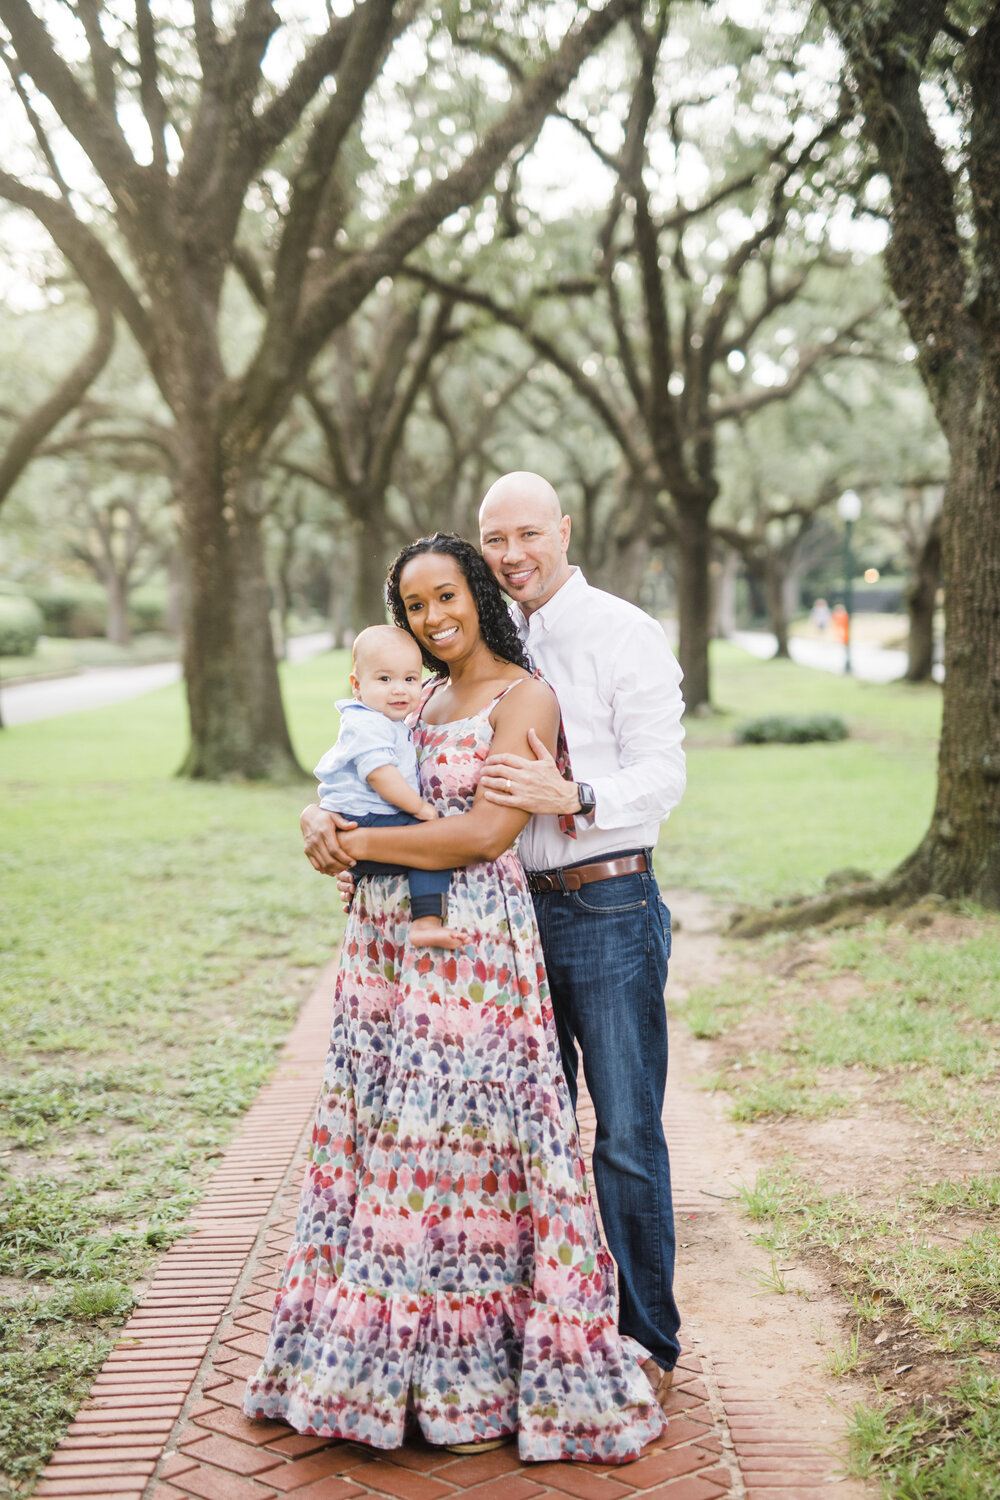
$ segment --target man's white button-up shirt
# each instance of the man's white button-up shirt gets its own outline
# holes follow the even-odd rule
[[[686,782],[681,671],[660,625],[634,605],[589,585],[578,567],[547,603],[526,618],[516,606],[511,612],[527,650],[558,696],[575,780],[592,784],[597,801],[593,818],[576,817],[577,839],[562,834],[555,816],[533,816],[517,846],[526,869],[548,869],[656,843],[660,824],[680,801]]]

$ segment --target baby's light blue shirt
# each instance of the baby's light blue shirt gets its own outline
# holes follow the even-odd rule
[[[351,697],[335,704],[342,717],[337,743],[323,755],[314,772],[319,781],[320,806],[327,810],[340,812],[349,817],[399,812],[398,808],[374,791],[365,778],[383,765],[394,765],[414,789],[419,791],[417,759],[410,729],[402,721],[395,721]]]

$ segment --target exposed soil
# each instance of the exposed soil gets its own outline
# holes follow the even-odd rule
[[[776,1259],[751,1242],[755,1229],[735,1197],[739,1182],[753,1183],[758,1171],[784,1156],[823,1195],[853,1192],[864,1202],[890,1207],[910,1186],[996,1169],[993,1150],[943,1141],[886,1096],[883,1080],[863,1069],[837,1069],[824,1079],[850,1101],[845,1111],[824,1119],[789,1117],[735,1125],[728,1117],[731,1095],[707,1091],[703,1083],[755,1047],[775,1049],[783,1030],[780,1001],[766,1012],[752,1012],[715,1041],[694,1039],[680,1019],[672,1020],[670,1090],[673,1106],[700,1124],[695,1156],[705,1210],[678,1214],[677,1294],[688,1338],[702,1339],[711,1351],[758,1375],[762,1396],[779,1397],[796,1421],[806,1420],[831,1441],[841,1432],[853,1403],[875,1397],[874,1379],[903,1406],[919,1406],[959,1378],[957,1364],[934,1353],[905,1310],[883,1298],[876,1318],[860,1326],[860,1369],[851,1375],[835,1378],[823,1363],[831,1351],[846,1345],[860,1325],[846,1293],[851,1289],[849,1268],[831,1254],[810,1251]],[[691,988],[715,982],[749,983],[762,962],[783,982],[802,988],[826,938],[792,939],[780,953],[720,941],[727,914],[705,897],[687,892],[665,892],[665,900],[678,921],[667,993],[668,1009]],[[847,974],[817,984],[816,992],[835,1002],[858,992],[858,976]],[[974,1214],[950,1214],[942,1240],[959,1240],[984,1225]],[[933,918],[934,936],[959,936],[967,924],[943,913]],[[852,1482],[837,1488],[840,1496],[872,1494],[875,1490]],[[685,1176],[683,1147],[678,1162],[680,1184]]]

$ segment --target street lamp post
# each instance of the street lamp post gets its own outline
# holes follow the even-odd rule
[[[853,610],[852,580],[853,576],[852,529],[861,512],[861,500],[854,490],[846,490],[840,496],[837,503],[838,513],[845,524],[845,541],[844,564],[845,577],[844,594],[844,605],[847,616],[845,627],[845,656],[844,671],[847,676],[852,672],[850,643],[851,625]]]

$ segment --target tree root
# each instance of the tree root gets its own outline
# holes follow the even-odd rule
[[[858,925],[875,911],[893,911],[901,916],[919,903],[933,900],[938,907],[945,904],[942,898],[930,898],[909,881],[899,879],[897,873],[883,881],[870,880],[846,885],[814,897],[798,898],[778,904],[770,910],[739,909],[734,913],[727,931],[728,937],[755,938],[770,932],[801,930],[807,928],[840,928]]]

